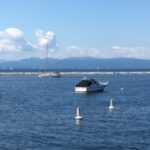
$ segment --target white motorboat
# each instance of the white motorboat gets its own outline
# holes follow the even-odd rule
[[[103,91],[104,89],[108,84],[108,82],[98,82],[93,79],[84,79],[80,81],[75,87],[75,92],[79,93],[90,92],[99,91]]]

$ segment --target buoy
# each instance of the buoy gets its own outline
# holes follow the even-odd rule
[[[110,111],[114,109],[115,107],[113,105],[113,99],[110,99],[110,103],[109,108]]]
[[[78,120],[80,120],[84,118],[81,116],[80,115],[80,107],[77,107],[75,119]]]
[[[123,89],[125,88],[121,88],[121,91],[125,90]]]

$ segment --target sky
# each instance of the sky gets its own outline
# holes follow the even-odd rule
[[[32,57],[45,58],[45,48],[48,43],[49,50],[48,57],[62,59],[69,57],[83,57],[106,58],[127,58],[150,59],[150,0],[1,0],[0,3],[0,60],[14,60]]]

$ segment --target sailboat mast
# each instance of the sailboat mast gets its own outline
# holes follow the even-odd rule
[[[45,72],[47,72],[47,64],[48,52],[48,42],[46,45],[46,56],[45,60],[46,58],[45,63]]]

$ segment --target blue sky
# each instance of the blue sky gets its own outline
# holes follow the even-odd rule
[[[135,58],[150,59],[150,41],[149,43],[150,35],[150,0],[1,0],[0,3],[0,51],[1,55],[0,59],[18,59],[26,57],[41,57],[45,46],[41,42],[44,38],[48,39],[50,47],[49,57],[59,58],[74,57],[82,57],[89,56],[101,58],[111,58],[118,57]],[[12,37],[12,34],[19,34],[18,36]]]

